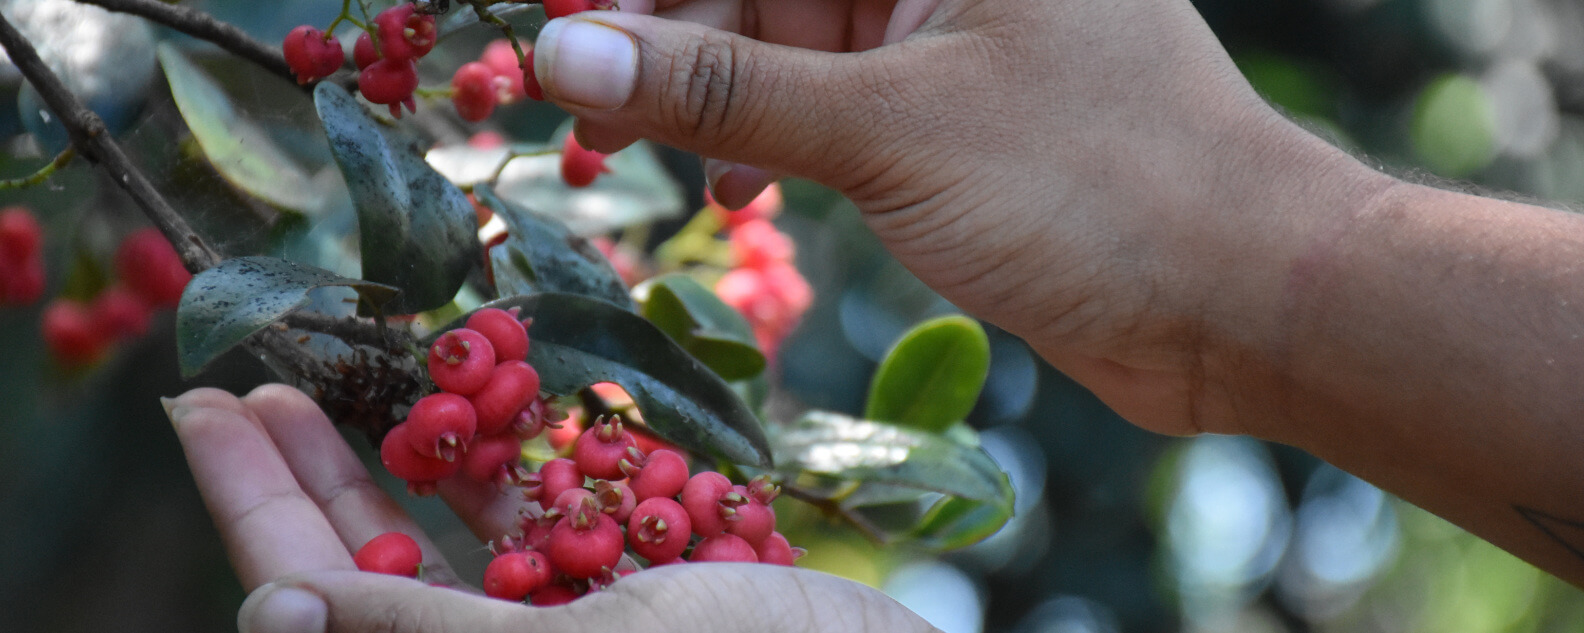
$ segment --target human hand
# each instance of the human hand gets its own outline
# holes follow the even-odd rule
[[[624,13],[590,12],[550,22],[536,44],[535,71],[548,96],[578,117],[578,138],[593,149],[611,152],[641,136],[744,167],[708,169],[717,198],[728,205],[744,203],[776,173],[807,177],[833,187],[854,201],[887,248],[917,276],[957,305],[1028,340],[1053,365],[1082,382],[1129,420],[1153,430],[1174,433],[1243,431],[1255,413],[1235,406],[1228,375],[1280,353],[1284,284],[1311,244],[1390,182],[1285,121],[1254,94],[1187,0],[1029,2],[1020,0],[916,0],[825,2],[683,1],[623,2]]]
[[[241,632],[428,633],[514,631],[644,631],[690,633],[725,631],[931,631],[927,623],[876,590],[820,572],[766,565],[711,563],[670,565],[627,576],[606,589],[559,607],[535,607],[482,597],[466,589],[435,546],[395,502],[381,490],[316,405],[300,391],[280,385],[266,385],[241,398],[213,389],[195,389],[166,404],[199,488],[244,588],[251,593],[238,615]],[[501,493],[493,486],[460,479],[442,482],[441,495],[481,540],[496,539],[514,529],[522,497]],[[355,571],[351,553],[376,535],[396,530],[416,539],[424,553],[424,581]]]

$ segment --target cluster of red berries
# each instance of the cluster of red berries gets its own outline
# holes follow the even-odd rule
[[[524,57],[520,61],[509,40],[501,39],[488,44],[478,60],[464,64],[454,73],[451,83],[453,103],[460,117],[471,122],[482,121],[490,116],[497,105],[514,103],[526,97],[541,101],[545,98],[532,68],[533,52],[531,47],[524,45]]]
[[[392,428],[381,443],[381,461],[392,474],[408,482],[409,491],[415,494],[432,494],[438,481],[460,473],[475,480],[504,486],[523,483],[530,474],[520,466],[521,441],[535,437],[552,422],[553,409],[539,395],[540,376],[525,360],[530,345],[524,324],[511,312],[492,308],[475,311],[464,326],[441,334],[428,351],[427,366],[431,379],[441,391],[421,398],[412,407],[405,421]]]
[[[710,200],[710,205],[728,232],[734,266],[716,283],[715,290],[722,300],[742,313],[752,327],[760,347],[769,356],[773,357],[781,341],[789,335],[812,302],[812,288],[793,265],[794,247],[790,238],[778,230],[770,221],[782,208],[782,199],[778,185],[773,184],[749,204],[738,211],[729,211]]]
[[[192,275],[185,267],[179,256],[157,229],[147,228],[129,234],[120,244],[114,258],[114,267],[119,280],[102,290],[90,303],[63,297],[52,300],[42,315],[41,332],[44,342],[57,361],[68,367],[88,365],[98,360],[116,343],[145,335],[154,310],[175,309]]]
[[[0,211],[0,307],[30,305],[38,301],[44,293],[46,282],[43,255],[43,231],[37,219],[27,208],[12,207]]]
[[[370,30],[360,34],[353,47],[353,61],[359,71],[359,90],[369,102],[388,106],[392,116],[400,118],[403,106],[414,112],[416,105],[413,96],[418,87],[416,61],[432,50],[438,38],[438,30],[434,16],[418,12],[415,4],[403,3],[382,11],[371,21]],[[300,25],[289,32],[283,43],[283,55],[300,84],[321,79],[337,71],[346,62],[342,46],[333,35],[308,25]]]

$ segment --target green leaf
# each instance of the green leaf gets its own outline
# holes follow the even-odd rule
[[[984,450],[925,431],[823,411],[810,411],[788,428],[777,431],[772,440],[775,461],[782,472],[794,475],[805,473],[833,477],[860,483],[875,483],[908,487],[979,501],[1010,504],[1010,494],[1006,476]]]
[[[647,425],[664,438],[688,450],[719,457],[737,464],[768,466],[772,452],[758,419],[722,379],[687,353],[647,320],[600,300],[573,294],[548,293],[500,300],[486,305],[506,309],[519,306],[521,318],[531,318],[529,362],[540,372],[541,390],[557,395],[569,395],[596,382],[617,382],[632,396]]]
[[[938,433],[966,417],[973,407],[984,384],[990,365],[989,340],[982,327],[972,319],[959,314],[930,320],[920,324],[903,335],[888,353],[877,370],[871,383],[865,417]]]
[[[970,500],[954,497],[945,497],[936,502],[909,535],[928,547],[941,550],[955,549],[974,544],[996,533],[1012,516],[1013,507],[1011,503],[1004,504]],[[1006,494],[1009,500],[1012,493],[1008,483]]]
[[[346,278],[324,270],[270,257],[242,257],[228,260],[195,276],[186,288],[177,311],[177,342],[179,363],[184,376],[193,376],[212,360],[278,319],[308,303],[310,290],[332,286],[344,286],[354,288],[365,301],[376,306],[389,302],[399,292],[395,288],[370,282]]]
[[[333,152],[357,207],[363,276],[369,280],[394,286],[402,291],[390,310],[405,314],[437,308],[451,301],[480,257],[475,212],[463,193],[425,163],[415,143],[376,122],[352,96],[331,82],[321,82],[314,91],[315,103]]]
[[[553,218],[502,200],[485,185],[474,188],[475,198],[495,212],[507,226],[509,236],[506,242],[490,250],[496,289],[500,296],[528,295],[547,292],[577,294],[596,298],[630,311],[635,308],[626,286],[610,262],[588,241],[571,233],[564,224]]]
[[[761,374],[766,366],[765,358],[758,348],[751,327],[739,312],[721,301],[716,294],[685,273],[673,273],[651,279],[639,287],[638,295],[643,298],[641,313],[691,354],[728,381],[744,380]]]
[[[228,181],[246,193],[277,207],[312,215],[323,210],[324,196],[309,174],[285,153],[263,129],[237,111],[229,97],[207,74],[169,43],[162,43],[158,49],[158,56],[169,84],[174,102],[203,153],[219,173]]]

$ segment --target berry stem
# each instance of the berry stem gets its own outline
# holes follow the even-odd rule
[[[789,484],[783,484],[780,491],[788,496],[807,503],[828,516],[839,518],[847,522],[873,543],[885,546],[890,540],[879,527],[853,510],[843,507],[839,500],[828,498]]]
[[[360,9],[363,13],[365,18],[363,22],[359,21],[351,15],[351,0],[343,0],[340,13],[326,28],[323,36],[326,41],[330,40],[333,36],[335,28],[343,21],[349,22],[366,32],[370,31],[367,25],[367,13],[366,9],[360,0]]]
[[[0,180],[0,190],[23,188],[41,184],[57,171],[71,162],[77,156],[74,148],[68,147],[57,155],[53,160],[32,174],[19,178],[4,180]]]
[[[494,3],[487,0],[470,0],[469,4],[481,22],[495,26],[500,29],[502,33],[507,39],[515,52],[520,66],[524,59],[525,55],[511,25],[507,22],[490,11],[487,7]]]

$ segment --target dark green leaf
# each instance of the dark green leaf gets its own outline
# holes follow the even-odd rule
[[[502,200],[485,185],[474,188],[474,196],[498,215],[507,226],[509,236],[505,243],[491,249],[490,253],[497,292],[502,296],[527,295],[546,292],[578,294],[606,301],[627,310],[635,309],[626,286],[609,261],[588,241],[571,233],[559,220]]]
[[[539,371],[542,390],[557,395],[569,395],[596,382],[613,382],[622,386],[633,398],[647,425],[666,439],[686,449],[747,465],[769,465],[771,456],[768,442],[757,418],[724,381],[674,343],[649,321],[600,300],[578,295],[549,293],[494,301],[488,307],[521,307],[521,318],[531,318],[529,362]]]
[[[793,425],[776,433],[772,441],[776,463],[781,471],[790,475],[806,473],[836,477],[861,483],[876,483],[909,487],[973,500],[1011,504],[1007,477],[984,451],[925,431],[822,411],[813,411],[806,414]]]
[[[278,207],[308,214],[318,214],[324,207],[324,196],[308,173],[282,151],[265,131],[236,110],[227,94],[206,74],[169,43],[159,45],[158,55],[177,107],[204,155],[225,179],[246,193]]]
[[[730,381],[749,379],[762,373],[766,365],[764,356],[758,349],[751,327],[740,313],[720,300],[716,294],[686,274],[672,273],[649,280],[641,286],[639,294],[644,297],[641,313],[690,353],[722,377]]]
[[[926,321],[911,329],[894,345],[877,370],[871,383],[865,417],[938,433],[965,418],[972,409],[984,384],[990,364],[989,341],[982,327],[974,320],[959,314]]]
[[[1003,504],[971,500],[954,497],[945,497],[936,502],[914,529],[910,536],[931,548],[943,550],[955,549],[973,544],[996,533],[1011,518],[1013,507],[1010,502]],[[1006,491],[1007,499],[1011,498],[1011,491],[1009,486]]]
[[[344,286],[354,288],[364,301],[376,306],[389,302],[397,293],[397,289],[379,284],[346,278],[324,270],[270,257],[242,257],[228,260],[195,276],[183,294],[177,313],[177,343],[180,366],[184,375],[193,376],[212,360],[265,327],[308,302],[310,289],[332,286]]]
[[[449,304],[480,256],[475,212],[463,193],[429,166],[414,142],[377,123],[353,97],[331,82],[321,82],[315,90],[315,104],[336,159],[358,210],[362,274],[364,278],[396,287],[403,292],[390,309],[397,313],[413,313]]]

